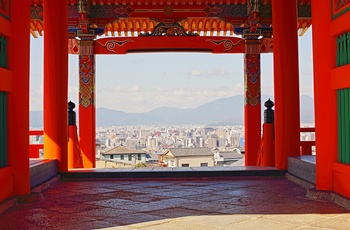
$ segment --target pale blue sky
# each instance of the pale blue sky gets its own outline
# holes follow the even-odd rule
[[[145,112],[163,106],[182,108],[194,108],[202,104],[221,98],[242,94],[244,89],[244,75],[243,54],[227,54],[223,55],[203,53],[147,53],[143,54],[113,55],[98,55],[96,59],[96,107],[104,107],[126,112]],[[43,98],[42,92],[43,82],[43,37],[31,39],[31,95],[30,110],[42,110]],[[299,40],[299,52],[300,94],[313,96],[312,61],[312,37],[310,28]],[[273,95],[273,54],[263,54],[261,58],[261,87],[263,95]],[[78,55],[69,55],[69,99],[78,104]]]

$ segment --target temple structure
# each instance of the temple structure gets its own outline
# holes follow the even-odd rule
[[[83,168],[95,168],[96,111],[95,106],[95,55],[101,54],[118,55],[139,52],[179,51],[194,52],[202,51],[215,53],[244,54],[245,86],[245,166],[257,166],[262,127],[260,91],[260,53],[273,52],[274,60],[274,82],[275,116],[272,134],[274,138],[274,165],[277,169],[286,170],[288,157],[300,155],[299,85],[298,54],[298,34],[303,35],[312,24],[313,42],[316,148],[316,189],[333,191],[350,198],[350,117],[350,81],[347,76],[350,72],[350,1],[346,0],[226,0],[59,0],[0,0],[0,188],[0,202],[10,197],[30,193],[29,158],[29,55],[30,51],[29,36],[44,36],[44,158],[57,159],[59,172],[69,171],[67,102],[68,82],[68,53],[79,55],[79,140]]]

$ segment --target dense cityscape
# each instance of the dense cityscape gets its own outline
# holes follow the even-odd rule
[[[178,167],[225,166],[243,165],[244,155],[244,130],[243,126],[221,126],[215,127],[192,125],[174,126],[170,125],[168,126],[124,126],[98,127],[96,131],[96,153],[97,163],[97,167],[132,167],[139,166],[143,167],[147,166]],[[314,132],[303,132],[300,137],[300,141],[311,141],[315,140],[315,136]],[[30,136],[30,144],[38,144],[43,143],[43,136]],[[312,127],[314,124],[305,124],[301,127]],[[178,149],[177,152],[183,151],[180,153],[175,153],[174,149]],[[193,158],[198,161],[193,163]],[[171,155],[170,159],[166,155]],[[168,154],[169,151],[174,153]],[[205,152],[210,154],[205,155]],[[198,150],[196,153],[193,151]],[[180,154],[180,156],[175,155]]]

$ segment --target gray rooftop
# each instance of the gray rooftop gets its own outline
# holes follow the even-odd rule
[[[244,157],[244,154],[240,154],[235,151],[233,152],[219,152],[220,157],[227,158],[233,158],[240,159]]]
[[[126,154],[124,155],[132,154],[139,154],[144,153],[144,152],[137,150],[133,149],[129,149],[124,146],[117,146],[117,147],[109,149],[103,150],[102,149],[101,154],[106,155]]]
[[[190,157],[197,156],[209,156],[213,157],[215,155],[207,148],[172,148],[168,150],[175,156],[173,157],[181,157],[192,156]]]

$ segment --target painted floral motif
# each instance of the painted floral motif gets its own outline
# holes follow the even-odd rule
[[[260,54],[245,54],[245,85],[245,103],[250,105],[253,106],[259,105],[261,100],[260,83]]]
[[[94,91],[95,91],[94,87],[95,83],[94,70],[95,63],[94,65],[94,56],[92,55],[80,55],[79,57],[80,73],[79,71],[80,81],[79,104],[86,108],[95,103],[94,98]]]
[[[235,46],[239,44],[240,42],[244,41],[243,39],[238,41],[239,42],[234,43],[230,40],[228,39],[216,40],[210,39],[205,40],[208,42],[214,43],[216,45],[223,45],[225,49],[224,48],[224,52],[229,51]]]

